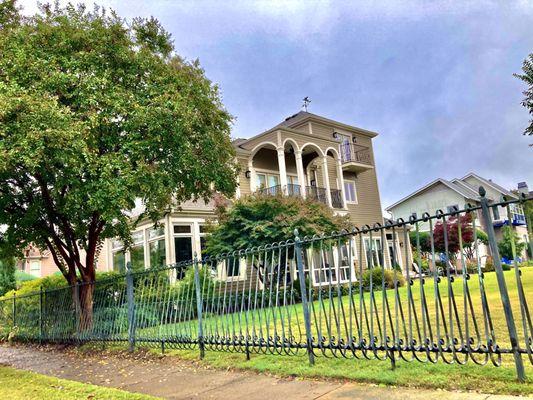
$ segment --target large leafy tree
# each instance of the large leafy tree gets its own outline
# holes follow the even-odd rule
[[[527,86],[523,93],[525,97],[522,102],[522,104],[528,111],[531,117],[533,114],[533,52],[524,60],[522,68],[523,74],[515,74],[515,76],[525,82]],[[526,127],[524,134],[529,135],[533,135],[533,119],[531,119],[528,127]]]
[[[170,36],[155,19],[135,19],[129,24],[115,14],[96,7],[90,12],[82,6],[42,6],[38,15],[22,19],[12,1],[0,7],[0,172],[0,224],[8,225],[0,244],[21,250],[31,243],[49,250],[62,273],[70,284],[80,281],[87,282],[95,279],[95,261],[104,238],[117,237],[130,245],[130,231],[134,223],[128,213],[140,198],[146,207],[142,217],[159,218],[171,205],[192,198],[208,198],[214,191],[229,195],[235,190],[236,168],[230,137],[231,117],[221,103],[217,87],[208,80],[197,62],[187,62],[175,54]],[[92,293],[89,284],[81,295],[90,307]]]

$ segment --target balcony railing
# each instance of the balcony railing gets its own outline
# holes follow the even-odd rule
[[[281,185],[276,185],[274,186],[261,188],[257,190],[258,194],[263,195],[274,196],[281,195],[283,194],[282,187]]]
[[[335,189],[331,189],[330,191],[331,195],[332,207],[335,208],[343,208],[342,194],[341,190]]]
[[[341,157],[341,161],[344,163],[350,162],[354,162],[371,166],[372,164],[372,160],[371,153],[369,148],[365,148],[361,146],[350,143],[344,143],[340,145]]]
[[[326,193],[327,193],[325,188],[313,186],[306,186],[306,190],[307,198],[320,202],[324,204],[327,204],[327,197]]]
[[[301,186],[296,184],[287,184],[285,192],[282,185],[277,185],[265,188],[258,189],[257,193],[261,195],[273,196],[284,195],[298,197],[302,196]],[[327,192],[326,188],[311,186],[306,186],[307,198],[313,200],[326,204],[327,204]],[[343,208],[342,195],[341,190],[335,189],[331,189],[330,191],[333,208]]]

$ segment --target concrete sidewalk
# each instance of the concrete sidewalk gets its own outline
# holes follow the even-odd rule
[[[518,399],[518,397],[415,389],[377,387],[363,384],[280,378],[252,373],[216,370],[198,366],[194,363],[183,361],[168,357],[161,358],[139,354],[131,355],[112,355],[104,354],[82,355],[52,347],[31,347],[0,345],[0,364],[62,378],[152,395],[168,399],[266,399],[270,400],[317,399],[392,399],[426,400],[439,399],[456,399],[490,400]]]

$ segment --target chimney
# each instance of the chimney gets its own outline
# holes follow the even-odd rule
[[[528,186],[526,182],[521,182],[517,184],[518,190],[518,192],[521,194],[529,195],[529,191]]]

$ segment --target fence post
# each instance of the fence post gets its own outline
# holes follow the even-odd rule
[[[134,291],[134,287],[133,276],[131,268],[131,262],[127,262],[126,267],[126,287],[127,295],[128,317],[128,334],[129,352],[133,352],[135,348],[135,308]]]
[[[196,292],[197,315],[198,327],[198,341],[200,352],[200,358],[203,359],[205,354],[205,350],[204,345],[202,315],[203,307],[202,290],[199,275],[199,271],[197,254],[195,252],[194,257],[194,277]]]
[[[303,267],[302,253],[301,242],[299,236],[298,230],[296,228],[294,232],[295,238],[295,242],[294,249],[296,257],[298,276],[300,283],[301,294],[306,334],[307,350],[310,365],[314,365],[314,356],[312,344],[312,340],[311,323],[308,299],[307,298],[307,290],[305,282],[304,265]]]
[[[40,288],[39,307],[39,344],[42,344],[43,338],[43,289],[41,285]]]
[[[518,380],[521,382],[525,382],[525,374],[523,362],[519,349],[517,332],[512,310],[508,291],[503,271],[492,220],[488,203],[488,199],[485,197],[486,191],[481,185],[479,190],[482,212],[488,237],[490,251],[492,255],[500,293],[510,338],[511,346],[514,357]]]

